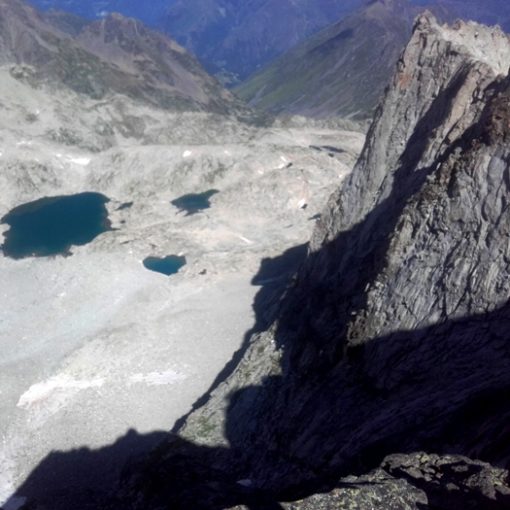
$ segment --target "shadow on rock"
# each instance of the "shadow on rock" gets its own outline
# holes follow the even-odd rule
[[[230,396],[225,433],[227,447],[211,447],[196,445],[177,436],[159,433],[143,436],[132,432],[112,445],[96,451],[85,449],[49,455],[15,493],[37,503],[26,509],[85,510],[225,509],[241,505],[253,510],[282,508],[278,501],[290,501],[337,487],[356,488],[358,496],[367,484],[339,482],[345,475],[367,473],[390,454],[423,451],[445,454],[475,456],[500,467],[507,467],[510,456],[510,377],[507,335],[510,330],[510,303],[491,313],[449,322],[412,332],[400,332],[371,341],[365,349],[328,373],[294,387],[286,375],[266,379],[261,386],[241,388]],[[388,473],[417,487],[429,497],[429,506],[402,507],[449,510],[460,507],[492,510],[510,508],[510,492],[497,492],[498,482],[480,480],[464,491],[458,480],[476,480],[477,465],[458,466],[445,464],[438,484],[430,481],[423,464],[392,466]],[[157,443],[161,443],[148,457],[130,462],[123,471],[120,491],[108,495],[115,474],[128,453],[147,451]],[[416,357],[412,372],[401,371],[409,362],[394,363],[386,379],[380,379],[377,370],[370,374],[370,367],[385,366],[393,357],[396,349],[404,356]],[[432,352],[447,352],[447,356],[426,356]],[[423,477],[416,476],[415,471],[424,469]],[[299,387],[299,398],[291,393]]]
[[[136,458],[147,454],[170,435],[166,431],[142,435],[132,430],[113,444],[97,450],[82,448],[67,452],[53,452],[37,467],[7,504],[6,510],[19,507],[18,501],[26,498],[28,502],[24,509],[47,508],[53,510],[90,510],[102,507],[113,508],[125,508],[125,502],[119,502],[112,494],[120,473],[125,466],[136,464]],[[212,470],[209,461],[212,457],[220,457],[223,461],[233,465],[228,459],[232,454],[231,450],[200,448],[175,437],[165,445],[171,444],[181,452],[179,459],[171,466],[175,482],[170,499],[175,508],[199,508],[200,500],[206,501],[206,508],[215,503],[209,497],[212,493],[208,489],[208,479],[213,487],[221,486],[226,489],[222,501],[250,500],[251,508],[281,508],[275,503],[270,502],[265,495],[245,487],[232,477],[225,478],[225,472]],[[230,375],[244,355],[252,335],[262,331],[268,326],[290,279],[306,256],[308,244],[303,244],[289,249],[279,256],[262,260],[259,270],[252,280],[251,284],[261,287],[254,298],[253,309],[256,320],[252,328],[246,333],[241,347],[217,377],[208,392],[194,404],[193,411],[208,400],[210,393]],[[182,506],[179,501],[188,501],[183,495],[192,487],[194,503],[188,502]],[[185,420],[187,415],[176,422],[175,431]],[[190,467],[188,458],[193,458],[194,467]],[[246,391],[253,394],[259,391],[254,388]],[[157,475],[152,483],[157,484]],[[217,508],[223,508],[223,502]]]
[[[231,375],[247,351],[252,336],[263,331],[269,327],[277,312],[281,299],[291,280],[306,257],[308,248],[308,243],[290,248],[280,255],[275,257],[262,259],[258,272],[252,279],[251,284],[260,287],[256,295],[252,306],[255,319],[253,327],[245,333],[242,344],[222,370],[217,376],[207,392],[194,403],[190,412],[178,420],[171,431],[177,432],[190,414],[208,401],[212,392]]]
[[[293,373],[267,378],[259,387],[247,386],[231,394],[224,433],[228,447],[212,448],[196,445],[174,435],[141,463],[125,470],[123,485],[123,501],[133,501],[135,494],[144,494],[143,502],[133,509],[223,509],[242,504],[249,508],[273,508],[277,501],[294,501],[338,489],[346,489],[341,508],[369,508],[368,498],[363,504],[363,491],[380,496],[387,493],[387,479],[400,480],[395,486],[397,500],[413,485],[428,504],[418,501],[402,508],[407,510],[469,508],[493,510],[510,508],[510,486],[508,476],[510,453],[510,355],[506,332],[510,330],[510,303],[492,313],[446,322],[416,331],[401,331],[373,340],[327,372],[300,377]],[[429,452],[440,457],[435,464],[423,461],[415,452]],[[384,459],[397,453],[401,457],[389,467],[384,467]],[[386,474],[381,478],[364,476],[379,468]],[[209,416],[205,413],[202,417],[205,435]],[[315,508],[297,503],[296,509]],[[361,506],[351,506],[361,499]],[[346,490],[355,488],[353,496]]]
[[[18,501],[26,499],[27,503],[23,508],[29,509],[68,510],[72,509],[83,510],[97,509],[108,501],[112,487],[116,484],[120,474],[128,459],[145,454],[163,441],[168,436],[166,432],[158,432],[142,435],[131,429],[122,437],[112,444],[100,449],[81,448],[65,452],[51,452],[30,475],[11,499],[5,506],[6,510],[19,507]]]

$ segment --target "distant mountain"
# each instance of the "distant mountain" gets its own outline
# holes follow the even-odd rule
[[[42,10],[60,10],[73,13],[79,16],[89,19],[101,18],[110,13],[117,12],[129,17],[134,17],[151,26],[156,26],[162,19],[167,8],[175,2],[175,0],[152,0],[145,2],[138,0],[29,0],[33,5]]]
[[[363,8],[311,37],[244,81],[235,91],[244,100],[253,106],[274,113],[299,114],[315,117],[346,116],[370,118],[393,71],[397,60],[411,33],[413,22],[418,13],[426,8],[433,11],[440,20],[451,21],[459,18],[475,20],[510,28],[510,3],[493,0],[482,2],[475,0],[373,0]]]
[[[411,34],[413,19],[420,10],[405,0],[376,0],[363,9],[322,31],[257,73],[236,89],[237,94],[252,105],[274,113],[300,114],[317,117],[344,116],[365,117],[372,112],[389,80],[399,55]]]
[[[237,77],[243,79],[260,67],[302,41],[308,36],[350,13],[366,0],[254,0],[250,1],[238,0],[176,0],[168,10],[162,28],[199,56],[209,69],[216,71],[225,70]]]
[[[208,70],[222,76],[227,83],[244,79],[321,29],[338,22],[359,8],[367,6],[373,0],[152,0],[145,2],[138,0],[30,0],[32,4],[44,10],[53,9],[63,10],[90,19],[101,18],[112,12],[119,12],[125,16],[137,18],[154,28],[164,31],[198,56]],[[510,31],[510,3],[503,0],[410,0],[417,6],[441,5],[457,17],[493,24],[498,23]]]
[[[208,71],[218,75],[227,83],[235,83],[243,80],[322,29],[339,22],[358,9],[369,6],[374,0],[152,0],[145,2],[138,0],[29,0],[40,9],[58,9],[91,19],[101,18],[116,11],[126,16],[138,18],[147,24],[170,35],[199,58]],[[416,6],[441,7],[450,12],[451,16],[475,20],[491,24],[499,23],[510,31],[510,2],[502,0],[410,0]]]
[[[147,28],[139,21],[114,14],[92,23],[86,23],[78,18],[54,14],[44,15],[19,0],[0,0],[0,63],[27,64],[30,68],[27,77],[35,83],[43,81],[66,86],[76,91],[98,99],[112,93],[119,93],[161,107],[177,111],[188,110],[203,110],[221,112],[233,111],[239,103],[215,79],[208,75],[195,58],[175,42],[163,35]]]
[[[289,49],[313,33],[352,12],[368,0],[156,0],[144,2],[136,0],[30,0],[35,5],[43,10],[54,9],[63,10],[91,19],[100,18],[112,12],[119,12],[127,16],[138,18],[153,27],[164,31],[198,56],[208,70],[234,79],[245,78],[260,67]]]
[[[441,6],[448,10],[453,18],[458,18],[468,20],[473,20],[490,25],[500,25],[506,32],[510,31],[510,3],[506,0],[413,0],[413,4],[425,6],[436,5]]]

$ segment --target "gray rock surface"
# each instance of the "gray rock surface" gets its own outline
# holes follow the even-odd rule
[[[134,479],[128,477],[122,492],[138,508],[184,508],[191,494],[207,508],[221,508],[215,487],[241,502],[243,497],[232,486],[250,487],[253,496],[283,501],[330,491],[344,476],[367,473],[381,464],[388,454],[397,454],[382,464],[377,487],[360,485],[361,502],[353,499],[345,505],[356,508],[509,508],[508,472],[457,456],[465,456],[508,469],[510,461],[509,434],[510,345],[507,334],[510,321],[509,165],[510,105],[510,41],[500,30],[469,23],[441,27],[430,14],[416,20],[413,36],[398,64],[397,72],[375,117],[362,155],[350,178],[331,198],[313,234],[308,259],[283,299],[271,328],[255,337],[234,374],[214,392],[208,403],[189,416],[177,439],[168,440]],[[311,499],[306,507],[341,508],[332,495]],[[412,454],[426,450],[423,470]],[[435,475],[446,485],[446,497],[435,485]],[[340,489],[340,498],[350,496]]]
[[[290,503],[281,503],[281,507],[286,510],[362,510],[373,509],[420,510],[426,508],[440,510],[494,508],[503,508],[504,501],[510,494],[508,483],[508,471],[493,467],[489,464],[455,455],[431,455],[423,453],[417,453],[406,455],[395,454],[384,459],[380,467],[363,476],[351,476],[341,479],[336,488],[329,492],[315,495]]]

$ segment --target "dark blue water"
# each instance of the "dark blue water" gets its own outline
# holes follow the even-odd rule
[[[155,272],[161,273],[168,276],[175,274],[186,264],[186,259],[187,258],[173,255],[162,258],[152,257],[146,258],[143,262],[144,266],[148,269]]]
[[[210,200],[211,197],[220,191],[213,189],[202,193],[196,194],[187,194],[180,197],[171,201],[171,204],[178,208],[180,212],[186,212],[186,216],[194,214],[211,207]]]
[[[109,199],[103,195],[96,193],[82,193],[77,195],[48,197],[19,206],[13,209],[0,220],[3,223],[10,225],[10,229],[4,234],[4,242],[1,248],[6,256],[17,259],[34,256],[70,255],[70,248],[74,245],[85,245],[102,233],[111,229],[107,210],[105,206]]]

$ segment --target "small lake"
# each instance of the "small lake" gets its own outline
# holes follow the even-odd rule
[[[7,224],[11,227],[4,235],[4,242],[1,247],[5,256],[17,259],[34,256],[39,257],[61,255],[70,255],[71,246],[85,245],[102,233],[111,230],[111,225],[108,219],[108,212],[105,205],[109,200],[106,196],[98,193],[87,192],[68,196],[45,197],[39,200],[21,205],[13,209],[1,219],[1,223]]]
[[[187,194],[171,201],[171,204],[178,208],[180,212],[186,212],[186,216],[192,215],[211,207],[210,198],[220,191],[213,189],[202,193],[194,194]]]
[[[186,258],[174,255],[173,255],[162,258],[154,257],[149,257],[143,260],[143,264],[145,268],[150,270],[156,272],[169,276],[178,273],[181,268],[186,264]]]

